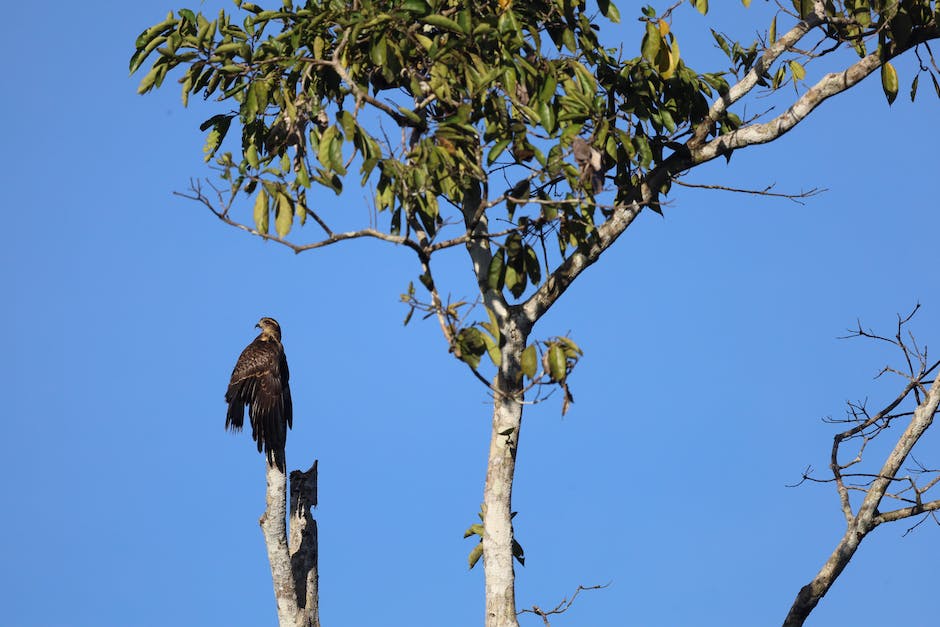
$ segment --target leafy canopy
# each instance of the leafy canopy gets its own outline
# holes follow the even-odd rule
[[[608,0],[589,6],[582,0],[488,0],[469,4],[455,0],[312,0],[297,4],[287,0],[274,10],[237,0],[238,15],[222,11],[214,19],[184,8],[140,33],[130,64],[132,74],[156,54],[138,89],[141,94],[161,86],[169,72],[179,66],[184,106],[192,95],[220,102],[220,111],[204,122],[206,160],[219,170],[227,203],[215,212],[224,219],[237,223],[240,193],[251,197],[249,225],[261,236],[287,243],[290,232],[313,217],[328,243],[339,240],[307,195],[315,186],[341,193],[349,175],[361,186],[372,187],[383,229],[360,232],[414,247],[424,266],[421,282],[434,293],[429,263],[432,253],[457,245],[482,246],[487,268],[478,275],[481,293],[505,303],[533,298],[538,287],[575,255],[598,244],[598,228],[624,206],[637,203],[661,212],[660,197],[693,161],[688,157],[693,147],[735,132],[745,124],[728,106],[711,105],[729,96],[729,83],[758,68],[757,83],[770,91],[806,80],[805,55],[775,53],[765,67],[760,57],[778,42],[776,16],[763,40],[745,46],[712,32],[730,65],[716,72],[697,72],[686,64],[670,20],[674,7],[659,15],[653,7],[642,8],[643,33],[638,56],[624,59],[618,49],[604,47],[598,37],[598,13],[616,23],[620,11]],[[790,21],[813,20],[824,39],[855,50],[861,58],[875,50],[885,58],[936,30],[940,5],[934,0],[793,0]],[[453,351],[475,369],[484,352],[499,360],[497,321],[461,328],[458,307],[438,306],[437,313],[446,316]],[[557,339],[545,342],[540,376],[535,355],[525,357],[525,375],[562,382],[581,351]],[[898,75],[889,62],[881,64],[882,85],[890,103],[898,95]],[[934,70],[924,64],[911,86],[912,99],[921,73],[928,72],[940,97]],[[703,14],[708,11],[708,0],[689,0]],[[412,287],[404,300],[419,307]]]

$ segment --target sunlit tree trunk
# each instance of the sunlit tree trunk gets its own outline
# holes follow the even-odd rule
[[[494,382],[494,408],[483,507],[483,556],[485,575],[486,609],[486,627],[517,626],[514,590],[513,540],[511,500],[517,449],[522,417],[523,403],[522,376],[520,362],[525,340],[524,334],[512,320],[506,320],[501,331],[504,342],[501,348],[501,365]]]
[[[317,528],[309,509],[316,504],[316,484],[317,462],[306,472],[295,471],[291,472],[291,493],[290,508],[291,538],[288,544],[287,509],[287,478],[284,472],[266,463],[266,509],[259,521],[263,533],[271,570],[280,627],[319,627],[318,609]]]

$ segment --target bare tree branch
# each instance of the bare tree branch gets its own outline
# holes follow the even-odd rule
[[[771,197],[783,198],[794,202],[801,205],[806,204],[800,201],[804,199],[813,197],[828,190],[815,188],[797,193],[783,193],[770,191],[776,186],[773,184],[769,185],[762,189],[754,189],[738,188],[714,184],[697,184],[685,182],[680,179],[675,179],[674,184],[689,188],[724,191]]]
[[[926,351],[907,346],[902,329],[911,319],[910,315],[903,318],[899,316],[898,331],[893,341],[858,328],[857,336],[894,343],[903,354],[908,368],[906,384],[897,396],[875,415],[869,415],[863,403],[849,403],[850,422],[856,422],[854,427],[835,435],[830,455],[830,467],[839,495],[841,507],[846,519],[846,531],[828,559],[811,582],[800,590],[785,620],[784,627],[794,627],[802,624],[848,564],[866,536],[879,525],[921,515],[933,516],[940,507],[940,500],[923,501],[922,496],[940,482],[940,475],[919,486],[914,476],[899,474],[905,461],[910,458],[916,465],[913,471],[916,475],[937,474],[912,457],[913,448],[931,425],[940,406],[940,369],[930,383],[928,378],[938,364],[927,365]],[[861,463],[868,442],[885,432],[891,421],[909,417],[907,426],[887,455],[877,473],[843,473],[846,468]],[[852,460],[846,463],[839,462],[840,445],[851,440],[861,440],[858,451]],[[881,512],[885,498],[912,504],[910,506]],[[895,412],[896,408],[912,397],[916,404],[912,412]],[[849,491],[864,493],[860,506],[854,510]],[[809,475],[811,468],[804,472],[804,479],[814,480]],[[897,490],[889,491],[892,485],[899,486]],[[923,519],[908,530],[922,524]]]
[[[582,591],[603,589],[610,586],[610,582],[606,583],[608,584],[588,586],[579,585],[575,592],[571,596],[570,598],[566,597],[561,600],[554,608],[547,610],[543,610],[537,605],[533,605],[531,609],[523,609],[517,614],[531,613],[540,617],[546,627],[550,627],[549,616],[562,614],[571,608],[578,596]]]

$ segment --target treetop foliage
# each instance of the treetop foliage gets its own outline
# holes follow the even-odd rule
[[[218,101],[222,108],[200,126],[206,132],[205,157],[219,170],[226,202],[214,210],[219,217],[300,250],[340,240],[306,194],[315,185],[340,194],[348,176],[374,190],[374,208],[385,217],[381,228],[358,233],[412,246],[425,266],[419,281],[434,292],[429,263],[432,252],[458,245],[476,245],[487,267],[477,271],[481,295],[506,303],[553,302],[568,284],[551,283],[573,267],[575,256],[609,245],[598,229],[628,206],[662,211],[661,199],[681,174],[698,163],[769,138],[748,138],[737,132],[760,126],[758,118],[743,120],[730,108],[756,84],[767,91],[806,81],[806,62],[848,46],[863,59],[874,53],[889,103],[900,90],[891,57],[936,37],[940,4],[933,0],[793,0],[793,11],[779,11],[762,39],[743,45],[713,31],[716,43],[728,58],[729,66],[712,72],[695,71],[684,59],[670,19],[678,4],[661,13],[649,5],[641,10],[644,29],[637,56],[624,58],[621,48],[606,47],[599,37],[599,20],[619,21],[620,13],[611,1],[560,0],[459,2],[455,0],[311,0],[269,8],[236,0],[237,14],[221,11],[215,19],[184,8],[140,33],[130,64],[132,74],[157,53],[138,90],[141,94],[161,86],[169,72],[179,66],[184,105],[192,95]],[[453,350],[473,367],[498,337],[486,338],[484,324],[461,329],[458,314],[449,317]],[[308,246],[292,243],[287,236],[312,217],[324,231],[323,242]],[[936,66],[931,53],[910,87],[914,98],[920,73],[928,73],[940,97]],[[820,39],[811,52],[796,51],[792,45],[814,28]],[[554,381],[564,380],[559,357],[545,367]],[[700,13],[708,12],[708,0],[689,0]],[[224,142],[234,125],[241,141]],[[244,204],[236,201],[242,193],[254,199]],[[412,288],[405,299],[417,306]],[[250,207],[250,219],[235,218]]]

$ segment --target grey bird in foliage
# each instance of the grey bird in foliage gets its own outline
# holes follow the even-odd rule
[[[598,193],[603,190],[602,157],[601,152],[593,147],[585,140],[576,136],[572,142],[572,148],[575,160],[578,165],[580,170],[582,183],[591,182],[592,189],[594,194]]]

